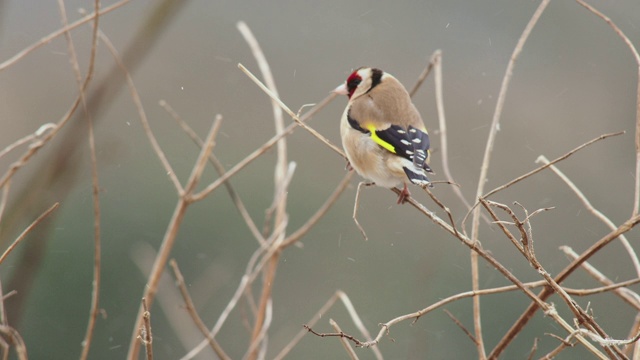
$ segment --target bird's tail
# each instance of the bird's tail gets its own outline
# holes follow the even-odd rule
[[[422,187],[427,186],[431,187],[433,186],[428,178],[425,173],[425,172],[421,170],[417,170],[414,168],[403,167],[403,169],[405,173],[408,178],[412,183]]]

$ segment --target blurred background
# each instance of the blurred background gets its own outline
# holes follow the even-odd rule
[[[294,111],[306,104],[319,102],[355,68],[366,65],[382,68],[411,88],[435,49],[443,52],[444,99],[448,128],[450,167],[468,200],[473,200],[492,115],[508,59],[539,1],[285,1],[134,1],[99,18],[101,28],[119,50],[131,72],[153,130],[179,178],[185,183],[199,150],[157,103],[164,99],[204,138],[216,114],[224,116],[215,151],[227,170],[275,134],[270,99],[236,67],[240,62],[259,76],[257,65],[235,23],[245,21],[255,34],[269,62],[282,100]],[[629,49],[603,21],[572,1],[551,2],[533,32],[517,63],[500,125],[486,189],[492,189],[534,168],[539,154],[552,159],[601,134],[626,130],[627,134],[595,144],[559,164],[597,207],[619,225],[631,215],[633,201],[637,68]],[[301,242],[283,253],[274,285],[272,322],[267,359],[275,356],[338,289],[346,291],[370,332],[377,333],[379,323],[423,308],[443,298],[471,289],[468,249],[408,206],[396,206],[394,194],[382,188],[367,189],[361,196],[359,220],[370,236],[365,242],[351,219],[357,175],[335,206]],[[0,230],[3,250],[34,219],[57,200],[62,204],[53,217],[30,235],[0,268],[3,291],[19,290],[6,301],[10,323],[23,335],[31,358],[78,358],[86,327],[91,297],[93,238],[92,194],[89,155],[84,117],[76,116],[63,131],[14,176]],[[93,102],[102,208],[102,279],[99,316],[90,355],[92,359],[124,359],[149,269],[178,199],[173,187],[147,139],[128,91],[105,46],[99,44],[94,79],[87,91]],[[213,195],[189,208],[172,254],[181,267],[201,317],[211,327],[233,295],[257,244],[222,187]],[[78,94],[63,35],[0,72],[0,149],[63,116]],[[545,171],[493,197],[507,204],[518,201],[530,210],[553,206],[555,210],[538,215],[532,223],[537,255],[553,276],[569,262],[557,247],[567,244],[580,253],[608,232],[553,173]],[[288,194],[289,234],[299,227],[321,206],[345,174],[345,161],[300,128],[287,138],[290,160],[298,163]],[[378,347],[388,359],[460,359],[477,357],[475,346],[440,309],[414,323],[398,323]],[[0,62],[5,60],[62,26],[56,1],[0,1]],[[151,312],[156,359],[178,359],[202,339],[175,293],[173,277],[167,276]],[[273,197],[275,151],[271,150],[231,179],[257,225],[261,225]],[[481,298],[486,349],[491,350],[530,302],[523,294],[517,292]],[[626,338],[636,312],[612,294],[577,299],[584,308],[589,301],[599,324],[613,337]],[[558,345],[558,340],[544,334],[567,335],[539,312],[503,355],[508,359],[527,358],[537,336],[539,357]],[[481,244],[524,282],[540,279],[497,228],[481,226]],[[249,308],[245,302],[234,311],[216,339],[233,359],[243,357],[249,342]],[[413,99],[432,133],[434,180],[444,180],[432,75]],[[589,2],[616,22],[632,41],[640,39],[640,1],[594,1]],[[637,277],[626,253],[615,241],[590,261],[616,282]],[[291,359],[347,358],[338,341],[306,335],[290,354]],[[310,121],[310,125],[340,146],[338,122],[347,101],[339,97]],[[362,338],[339,303],[313,328],[331,333],[328,318],[336,319],[344,331]],[[71,31],[85,73],[91,41],[90,23]],[[433,190],[460,221],[467,210],[446,184]],[[473,326],[470,298],[445,306],[470,330]],[[509,285],[500,274],[480,260],[481,288]],[[93,1],[65,1],[70,22],[82,17],[78,10],[92,11]],[[574,289],[599,286],[580,270],[565,283]],[[21,148],[0,159],[3,174],[25,149]],[[577,347],[562,352],[562,359],[582,359],[587,353]],[[437,206],[417,187],[413,196],[434,211]],[[201,183],[213,182],[217,174],[209,167]],[[551,298],[563,315],[568,313],[559,298]],[[362,359],[373,358],[369,350],[355,349]],[[199,358],[213,358],[206,350]]]

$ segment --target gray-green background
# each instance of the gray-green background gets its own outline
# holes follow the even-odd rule
[[[158,34],[157,41],[142,44],[143,58],[132,73],[152,127],[180,179],[186,181],[198,150],[157,103],[163,98],[204,137],[216,113],[225,116],[214,152],[228,169],[274,134],[270,100],[235,66],[240,62],[258,74],[254,58],[235,25],[243,19],[256,34],[270,64],[282,99],[295,111],[304,104],[319,102],[357,66],[379,66],[410,87],[436,48],[443,51],[444,89],[451,171],[468,199],[472,199],[500,84],[511,53],[538,1],[193,1],[184,2]],[[603,133],[627,130],[627,135],[593,145],[560,165],[597,207],[618,224],[627,219],[632,210],[637,69],[628,48],[603,21],[572,1],[553,1],[541,18],[519,59],[503,113],[486,189],[491,189],[535,167],[539,154],[553,158]],[[371,238],[365,242],[351,221],[355,185],[302,241],[304,247],[285,250],[274,285],[273,315],[267,359],[275,355],[338,288],[348,294],[370,332],[377,333],[379,324],[470,288],[469,250],[408,206],[395,206],[395,196],[385,189],[370,189],[363,193],[359,218]],[[159,245],[178,197],[144,134],[127,89],[122,87],[95,117],[102,209],[103,255],[101,301],[106,316],[98,319],[90,359],[119,359],[125,356],[148,269],[142,272],[135,263],[148,263]],[[41,247],[42,259],[30,260],[36,267],[31,288],[6,300],[8,308],[22,305],[21,320],[14,324],[25,339],[32,359],[78,357],[89,311],[92,271],[92,200],[87,143],[78,141],[80,156],[72,156],[77,169],[60,176],[63,186],[30,183],[64,144],[62,135],[44,148],[14,179],[8,209],[2,222],[3,249],[36,215],[11,216],[18,202],[36,203],[35,215],[58,200],[62,203],[47,231],[31,237],[0,268],[5,293],[26,246]],[[202,318],[212,326],[231,297],[257,244],[222,188],[189,209],[172,255],[180,264]],[[0,148],[61,117],[78,93],[61,36],[0,74]],[[569,263],[557,248],[566,244],[581,252],[608,232],[553,173],[544,171],[494,198],[508,204],[518,201],[529,209],[556,206],[533,220],[536,254],[553,275]],[[296,229],[323,203],[343,176],[346,162],[302,129],[288,138],[289,159],[298,163],[289,192],[289,234]],[[390,359],[447,359],[476,357],[475,346],[439,309],[411,325],[407,322],[396,325],[378,347]],[[0,1],[0,62],[61,26],[56,1]],[[156,359],[175,359],[187,353],[176,332],[193,344],[201,339],[178,302],[152,308]],[[273,150],[231,179],[258,225],[273,197]],[[135,1],[100,18],[100,26],[122,53],[143,28],[160,1]],[[529,303],[521,293],[486,296],[482,301],[485,343],[490,350]],[[611,294],[577,299],[583,307],[590,301],[597,321],[614,337],[625,338],[636,312]],[[544,332],[565,336],[564,331],[539,312],[508,350],[503,358],[526,359],[537,336],[540,357],[559,343]],[[481,227],[482,245],[525,282],[540,279],[498,229]],[[217,338],[232,358],[241,358],[247,346],[249,330],[242,324],[250,312],[245,302],[237,308]],[[591,1],[621,27],[638,46],[640,7],[639,1]],[[432,77],[414,99],[432,134],[434,179],[443,180]],[[591,262],[615,281],[635,278],[629,259],[616,242],[595,256]],[[307,335],[289,356],[294,359],[347,358],[338,341]],[[338,122],[347,99],[340,97],[309,123],[336,144],[340,144]],[[105,81],[113,62],[103,45],[99,47],[92,92]],[[319,331],[332,331],[327,319],[336,319],[347,333],[357,333],[339,304],[314,327]],[[446,184],[433,190],[460,221],[466,211]],[[90,41],[90,24],[72,32],[85,71]],[[471,300],[462,300],[445,307],[472,330]],[[506,280],[481,261],[481,288],[507,285]],[[92,9],[92,1],[65,1],[70,19],[79,18],[77,8]],[[593,287],[597,284],[579,271],[566,283],[572,287]],[[416,187],[413,195],[433,211],[437,207]],[[584,350],[569,349],[560,358],[584,358]],[[2,172],[18,157],[16,152],[0,160]],[[550,298],[565,315],[566,309],[559,298]],[[215,173],[209,168],[203,182],[213,181]],[[361,358],[372,358],[368,350],[356,349]],[[172,279],[159,292],[174,290]],[[18,196],[25,191],[32,196],[28,201]],[[636,233],[628,235],[635,245]]]

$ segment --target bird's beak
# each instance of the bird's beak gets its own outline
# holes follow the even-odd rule
[[[346,83],[346,82],[335,88],[332,92],[339,95],[348,95],[348,89]]]

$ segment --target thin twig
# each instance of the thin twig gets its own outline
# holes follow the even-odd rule
[[[12,57],[0,64],[0,72],[4,70],[8,67],[14,64],[38,48],[49,43],[57,37],[84,24],[88,23],[96,17],[96,13],[94,12],[85,16],[69,25],[55,31],[45,36],[35,43],[17,53]],[[128,3],[131,0],[123,0],[106,7],[102,8],[99,13],[100,16],[104,15]]]
[[[452,313],[445,309],[443,311],[447,314],[452,321],[466,334],[473,343],[477,346],[478,341],[477,340],[473,335]]]
[[[139,97],[131,76],[122,62],[115,48],[107,37],[100,31],[98,36],[103,41],[126,78],[128,87],[149,141],[163,164],[178,193],[180,198],[175,208],[150,275],[143,296],[151,306],[157,291],[157,287],[160,276],[175,242],[178,230],[183,219],[188,205],[194,201],[192,195],[205,167],[207,159],[215,144],[214,139],[221,122],[221,116],[217,117],[212,126],[202,149],[195,164],[185,187],[181,185],[165,157],[150,128]],[[138,329],[142,320],[142,314],[144,310],[140,307],[136,320],[128,354],[128,359],[132,360],[136,358],[139,350],[139,344],[136,340]]]
[[[339,299],[340,299],[348,312],[353,323],[363,336],[365,338],[369,341],[373,338],[367,330],[354,307],[347,294],[342,291],[338,290],[326,302],[311,318],[306,324],[309,327],[313,327],[329,310],[335,303]],[[274,360],[283,360],[286,356],[308,331],[303,327],[285,347],[274,358]],[[371,347],[375,357],[379,360],[384,359],[378,348],[374,347]]]
[[[239,300],[245,292],[248,286],[250,286],[258,275],[262,272],[263,268],[272,257],[273,253],[280,249],[276,246],[271,246],[266,248],[260,247],[255,250],[246,267],[245,273],[242,277],[234,294],[220,315],[214,326],[209,332],[212,337],[215,337],[222,327],[237,304]],[[206,338],[180,359],[183,360],[191,359],[206,347],[208,343]],[[274,239],[270,237],[265,241],[270,244],[274,242]],[[274,233],[279,233],[281,229],[277,229]],[[286,222],[280,226],[286,227]]]
[[[160,309],[166,318],[166,321],[171,327],[181,345],[185,348],[193,345],[195,339],[201,338],[201,333],[190,321],[186,321],[183,310],[184,306],[184,302],[179,290],[176,286],[175,278],[171,275],[169,266],[165,268],[158,284],[158,291],[153,305],[158,309],[154,312],[158,314]],[[152,268],[157,255],[157,250],[150,244],[146,242],[135,242],[129,253],[130,259],[136,266],[140,274],[143,278],[148,276]],[[209,346],[205,338],[206,346]],[[211,352],[211,357],[215,353]]]
[[[187,311],[198,328],[207,339],[212,349],[220,359],[226,360],[230,358],[218,343],[209,333],[208,329],[196,311],[195,306],[187,289],[185,283],[184,278],[179,268],[175,259],[171,259],[169,263],[173,270],[178,288],[179,288],[185,303]]]
[[[409,92],[410,97],[414,97],[414,96],[422,85],[434,67],[436,67],[441,57],[441,50],[436,50],[432,55],[427,65],[418,77],[417,81]]]
[[[523,49],[524,45],[533,29],[547,6],[551,0],[542,0],[540,4],[529,21],[518,41],[509,61],[501,86],[496,105],[484,154],[480,172],[476,194],[476,198],[483,196],[484,191],[484,187],[486,183],[491,155],[495,142],[495,138],[498,130],[499,124],[507,93],[512,76],[516,61]],[[481,325],[480,301],[479,297],[473,297],[473,309],[475,336],[477,340],[477,349],[481,360],[486,358]],[[473,290],[479,290],[479,284],[478,253],[471,251],[472,287]],[[476,244],[479,240],[479,229],[480,209],[476,209],[473,214],[472,223],[471,239]]]
[[[284,248],[289,246],[296,242],[310,231],[335,203],[340,196],[348,186],[353,175],[353,172],[347,172],[334,191],[320,208],[299,228],[284,239],[280,248]]]
[[[545,280],[555,293],[559,295],[572,312],[575,318],[581,323],[588,326],[600,336],[604,338],[609,338],[598,325],[591,316],[588,315],[549,274],[538,260],[535,255],[533,247],[533,240],[530,229],[527,233],[525,227],[527,220],[521,221],[509,207],[505,205],[483,199],[483,205],[488,203],[493,206],[499,207],[509,214],[513,220],[514,224],[519,230],[521,237],[522,247],[524,251],[524,255],[530,264]],[[507,237],[512,238],[514,237],[506,227],[500,226]],[[621,352],[617,348],[604,348],[608,352],[612,351]],[[527,219],[531,218],[527,210],[521,206]],[[490,207],[487,208],[493,218],[497,218]],[[548,313],[548,308],[544,311]],[[579,339],[580,342],[585,343]]]
[[[364,342],[363,344],[360,340],[357,339],[353,336],[346,334],[342,332],[334,333],[319,333],[315,331],[309,326],[305,324],[305,325],[302,326],[309,332],[319,337],[334,337],[345,338],[353,342],[358,347],[363,347]]]
[[[237,163],[222,176],[214,181],[198,193],[192,197],[194,201],[200,200],[207,196],[225,182],[276,144],[278,140],[292,133],[293,131],[299,124],[295,122],[286,127],[283,133],[275,135],[261,146],[243,159]],[[303,122],[313,116],[318,111],[323,108],[332,100],[336,97],[336,94],[332,93],[321,102],[306,113],[300,120]]]
[[[57,202],[44,212],[29,225],[14,241],[4,252],[0,258],[0,265],[6,258],[13,250],[32,230],[34,228],[55,210],[59,207],[59,203]]]
[[[249,229],[260,244],[264,246],[265,242],[264,238],[258,229],[255,223],[251,217],[243,202],[229,181],[225,181],[224,184],[230,196],[236,207]],[[166,101],[161,100],[159,105],[164,108],[179,125],[188,136],[202,149],[204,142],[198,135],[173,109]],[[215,154],[211,153],[209,157],[209,161],[214,167],[220,176],[223,176],[226,172],[222,164]]]
[[[11,180],[9,180],[2,188],[2,196],[0,200],[0,225],[2,222],[2,220],[8,199],[9,192],[11,185]]]
[[[84,339],[82,342],[82,352],[80,356],[82,360],[87,359],[92,340],[99,309],[101,253],[100,208],[99,185],[95,142],[93,122],[87,106],[86,96],[83,87],[83,81],[77,56],[70,32],[66,30],[65,35],[68,46],[70,60],[74,72],[85,117],[88,123],[88,132],[91,166],[94,225],[94,245],[93,268],[92,295],[88,322]],[[92,38],[90,54],[89,67],[87,71],[87,82],[93,75],[97,46],[97,35],[99,23],[100,5],[99,0],[94,0],[94,11],[95,15],[93,23]],[[63,0],[58,0],[59,7],[61,15],[63,27],[67,27],[68,24],[64,2]]]
[[[577,152],[593,144],[594,143],[608,138],[625,134],[625,130],[620,132],[604,134],[582,144],[557,158],[549,162],[549,164],[543,165],[516,178],[486,193],[483,197],[488,198],[492,195],[509,187],[542,171],[550,166],[566,159]],[[465,216],[462,221],[463,228],[466,220],[472,213],[471,209]],[[472,207],[472,210],[480,204],[478,200]]]
[[[636,131],[635,138],[636,156],[635,187],[632,217],[639,213],[640,209],[640,54],[631,41],[617,25],[608,17],[590,5],[581,0],[576,0],[579,4],[587,9],[597,16],[604,20],[625,43],[632,53],[637,66],[637,78],[638,76],[636,95]]]
[[[432,63],[435,70],[435,90],[436,106],[438,115],[439,133],[439,138],[440,142],[438,147],[442,160],[442,167],[445,178],[454,183],[454,178],[449,167],[448,140],[447,122],[446,122],[444,102],[443,97],[443,82],[442,59],[442,53],[440,50],[436,50],[431,58],[430,66]],[[471,209],[471,205],[462,192],[461,188],[458,186],[453,186],[452,190],[465,206],[467,210]]]
[[[589,212],[604,223],[609,229],[613,230],[617,227],[609,218],[593,206],[586,196],[584,194],[569,178],[554,165],[550,165],[550,169],[563,180],[568,187],[573,191]],[[623,246],[630,257],[636,271],[636,275],[640,277],[640,261],[638,257],[630,243],[624,235],[619,238]],[[549,164],[547,157],[540,155],[536,161],[538,163]]]
[[[22,145],[36,140],[44,135],[48,131],[56,128],[56,124],[52,123],[46,123],[40,126],[35,132],[28,135],[24,137],[5,147],[0,153],[0,158],[1,158],[16,148]]]
[[[573,343],[567,342],[562,338],[558,336],[553,334],[548,333],[544,335],[547,335],[552,336],[560,341],[560,343],[557,347],[547,354],[540,358],[540,360],[549,360],[553,359],[561,352],[567,348],[573,347],[574,345]]]
[[[138,113],[138,116],[141,121],[144,131],[156,155],[162,164],[166,173],[169,177],[177,191],[181,196],[185,191],[175,173],[158,142],[151,128],[139,94],[134,84],[132,77],[122,61],[117,50],[108,37],[100,30],[99,35],[100,39],[106,46],[125,77],[132,101],[133,101]]]
[[[153,349],[152,345],[153,339],[150,320],[151,315],[145,298],[143,297],[141,301],[143,310],[142,317],[142,325],[140,328],[138,337],[145,346],[147,360],[153,360]]]
[[[613,292],[630,305],[640,312],[640,297],[637,293],[625,288],[618,288]],[[616,284],[588,262],[586,261],[581,264],[582,268],[591,276],[599,282],[608,286],[612,286]],[[560,250],[564,252],[570,259],[575,260],[580,256],[574,250],[567,246],[561,246]]]
[[[359,359],[353,348],[349,345],[348,341],[344,338],[340,338],[341,343],[343,347],[349,356],[350,360],[357,360]],[[331,319],[329,319],[329,323],[334,329],[336,331],[343,334],[342,330],[335,320]]]
[[[273,95],[272,100],[272,108],[276,134],[284,133],[285,128],[282,110],[276,101],[279,97],[271,69],[257,40],[248,26],[243,22],[237,22],[237,28],[248,44],[257,63],[269,93]],[[277,157],[274,178],[274,207],[275,212],[274,223],[274,229],[286,221],[287,192],[290,176],[287,176],[287,147],[286,138],[282,137],[277,143]],[[258,311],[252,332],[250,349],[247,359],[252,360],[257,358],[258,339],[263,337],[266,330],[265,319],[267,307],[271,302],[271,290],[279,260],[280,252],[275,252],[263,279],[262,292],[258,306]],[[284,238],[284,228],[283,230],[282,238]]]
[[[216,323],[209,333],[213,336],[217,334],[236,305],[239,299],[265,264],[271,253],[277,251],[277,248],[269,247],[260,247],[253,254],[247,266],[247,270],[241,280],[233,296],[219,317]],[[219,186],[269,149],[281,138],[290,134],[298,125],[298,123],[292,123],[286,127],[283,134],[276,134],[269,140],[234,166],[222,176],[212,183],[199,193],[191,198],[196,202],[200,198],[208,195]],[[300,119],[303,122],[308,120],[337,96],[332,93],[303,115]],[[180,359],[184,360],[191,359],[197,355],[201,350],[207,346],[206,338]],[[287,239],[282,240],[282,245],[286,246],[294,242],[301,233],[296,231]],[[264,253],[264,257],[259,262],[256,260]],[[273,241],[267,238],[266,243],[270,243]],[[255,261],[259,263],[254,266]]]
[[[640,221],[640,215],[636,215],[623,223],[615,230],[604,236],[562,270],[553,280],[559,284],[578,268],[583,262],[587,260],[594,254],[619,236],[629,231],[637,225]],[[496,359],[521,330],[533,316],[540,306],[537,302],[532,302],[519,318],[506,333],[493,350],[489,357],[492,359]],[[536,296],[541,300],[545,300],[554,292],[550,287],[546,287]]]
[[[27,360],[28,358],[26,345],[25,345],[24,341],[20,335],[17,330],[10,326],[4,325],[0,325],[0,334],[2,334],[9,338],[10,342],[15,346],[15,350],[19,360]]]
[[[528,360],[532,360],[538,347],[538,337],[534,338],[533,344],[528,357]]]
[[[344,152],[332,143],[325,137],[314,129],[310,127],[301,121],[296,114],[292,111],[274,94],[261,82],[245,67],[241,64],[238,64],[239,69],[241,70],[269,96],[273,100],[286,112],[290,115],[295,122],[301,127],[306,130],[330,148],[343,157],[345,157]]]
[[[357,218],[357,213],[359,205],[360,194],[363,187],[366,187],[374,185],[372,182],[362,181],[358,183],[356,191],[352,216],[353,220],[363,237],[366,242],[368,239],[366,232],[360,223]]]

